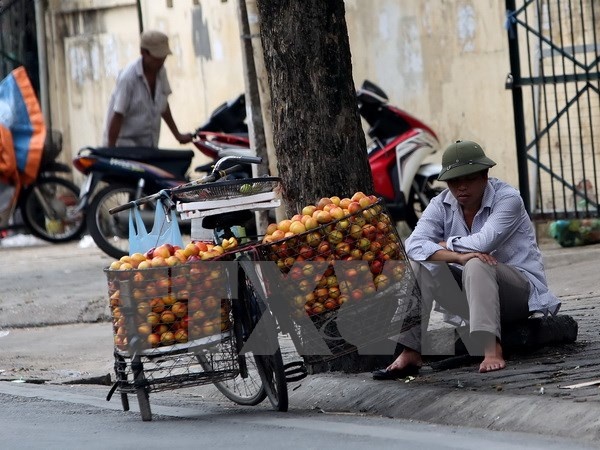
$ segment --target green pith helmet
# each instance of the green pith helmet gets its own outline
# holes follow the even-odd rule
[[[463,141],[459,140],[447,147],[442,157],[442,170],[438,177],[438,181],[446,181],[481,171],[492,167],[497,164],[487,157],[480,145],[472,141]]]

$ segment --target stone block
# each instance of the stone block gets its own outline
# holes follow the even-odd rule
[[[576,341],[578,332],[578,323],[569,315],[558,315],[547,317],[535,317],[504,326],[502,336],[503,348],[507,354],[529,352],[545,346],[571,343]],[[363,355],[353,352],[325,362],[307,362],[309,374],[339,371],[347,373],[358,373],[371,371],[387,366],[401,352],[402,346],[398,344],[394,355]],[[460,366],[470,362],[471,358],[468,353],[464,344],[456,332],[455,355],[448,355],[438,351],[439,355],[427,357],[432,361],[432,367],[436,370],[442,370]],[[429,333],[433,348],[440,347],[448,347],[446,340],[448,336],[447,331],[442,333],[434,331]]]

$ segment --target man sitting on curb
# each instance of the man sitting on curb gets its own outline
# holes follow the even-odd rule
[[[494,178],[488,178],[488,169],[497,164],[486,156],[481,146],[471,141],[457,141],[446,149],[442,158],[443,169],[437,180],[447,182],[448,188],[432,200],[405,244],[406,250],[422,294],[421,324],[411,328],[398,337],[404,349],[397,359],[385,369],[373,372],[373,379],[394,379],[416,374],[422,365],[422,335],[427,329],[430,313],[434,300],[448,312],[459,316],[469,324],[471,347],[475,343],[480,346],[484,358],[479,367],[480,372],[496,371],[506,367],[501,344],[501,324],[528,318],[534,312],[556,314],[561,303],[548,289],[540,251],[537,245],[533,227],[518,191],[504,182]],[[444,283],[443,271],[452,273]]]

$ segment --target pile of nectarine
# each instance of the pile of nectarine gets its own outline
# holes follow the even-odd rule
[[[200,241],[193,241],[181,248],[179,246],[166,243],[150,249],[143,254],[139,253],[124,256],[110,264],[109,269],[116,270],[146,269],[156,267],[170,267],[195,261],[219,259],[225,254],[235,251],[238,245],[236,237],[232,237],[224,240],[218,245],[210,242]]]
[[[230,327],[230,304],[224,289],[223,281],[226,277],[225,268],[222,262],[207,260],[221,257],[238,245],[236,240],[227,241],[218,246],[201,242],[190,243],[183,250],[166,243],[143,254],[139,253],[124,257],[113,263],[107,271],[110,307],[113,321],[115,346],[121,350],[126,350],[130,339],[139,336],[143,349],[172,345],[227,331]]]
[[[305,206],[299,214],[269,225],[261,247],[267,258],[275,262],[287,279],[296,314],[306,313],[312,316],[336,309],[348,301],[352,302],[363,301],[384,290],[394,282],[400,281],[405,275],[406,257],[395,225],[377,197],[358,192],[350,198],[322,198],[314,205]]]

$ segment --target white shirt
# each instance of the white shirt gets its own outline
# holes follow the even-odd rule
[[[123,123],[116,144],[118,146],[143,146],[158,147],[162,114],[166,109],[168,102],[168,96],[172,93],[165,69],[163,66],[157,75],[154,98],[152,98],[149,86],[143,72],[141,56],[121,71],[117,78],[116,86],[111,96],[104,128],[103,141],[104,146],[108,146],[108,128],[113,112],[123,114]]]
[[[406,241],[405,246],[409,258],[416,261],[424,261],[437,251],[444,248],[437,243],[445,241],[449,250],[463,253],[468,252],[478,252],[491,254],[500,262],[514,267],[523,273],[530,283],[529,311],[555,314],[560,306],[560,300],[548,290],[541,254],[536,241],[533,227],[518,191],[506,183],[494,178],[489,178],[484,194],[481,207],[475,216],[470,231],[467,225],[458,202],[448,189],[436,196],[427,207],[413,232]]]

